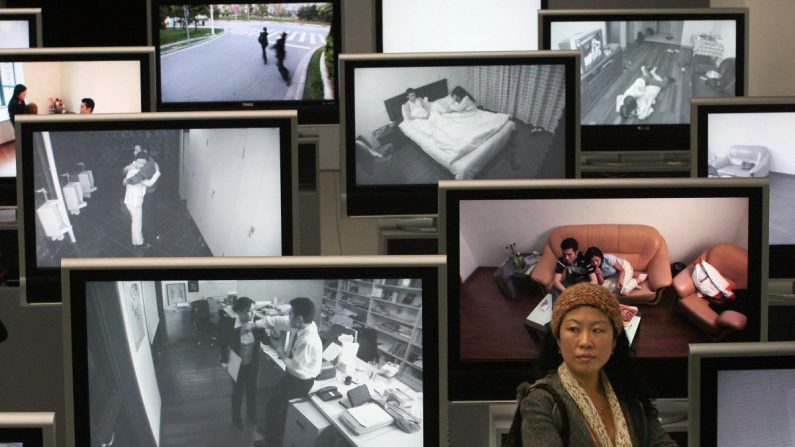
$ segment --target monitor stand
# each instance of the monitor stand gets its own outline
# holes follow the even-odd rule
[[[412,218],[402,219],[396,223],[396,228],[397,228],[403,231],[415,233],[434,233],[438,232],[437,223],[437,219],[434,217],[420,217],[418,218]]]

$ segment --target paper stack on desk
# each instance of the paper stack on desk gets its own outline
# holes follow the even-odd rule
[[[392,424],[395,420],[380,406],[374,402],[369,402],[359,406],[345,410],[340,415],[340,420],[357,435],[364,434],[385,426]]]

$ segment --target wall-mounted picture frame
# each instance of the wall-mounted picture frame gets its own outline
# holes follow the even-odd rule
[[[166,285],[167,302],[169,306],[174,306],[180,303],[187,301],[187,296],[185,283],[172,283]],[[196,291],[198,291],[198,282],[196,285]],[[190,281],[187,286],[190,287]]]
[[[192,293],[199,292],[199,282],[197,281],[189,281],[187,282],[188,286],[188,292]]]

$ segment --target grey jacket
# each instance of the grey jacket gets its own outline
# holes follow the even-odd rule
[[[561,416],[551,395],[546,390],[534,389],[519,403],[522,416],[522,441],[524,447],[534,446],[555,447],[564,445],[561,436],[562,427]],[[629,433],[633,446],[639,447],[678,446],[664,430],[660,422],[655,418],[647,418],[640,402],[620,402],[628,425]],[[557,373],[552,373],[538,381],[549,384],[557,392],[564,404],[569,420],[569,447],[591,446],[598,447],[594,444],[585,420],[574,401],[562,385]]]

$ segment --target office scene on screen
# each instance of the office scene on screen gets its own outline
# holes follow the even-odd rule
[[[735,96],[736,48],[735,22],[727,20],[648,20],[636,21],[551,22],[550,49],[570,50],[579,48],[582,52],[581,83],[582,125],[661,124],[686,124],[690,122],[690,97],[707,97]]]
[[[795,138],[795,112],[776,112],[774,113],[709,113],[708,118],[708,141],[707,168],[709,177],[730,178],[768,177],[770,184],[769,244],[774,245],[795,245],[795,228],[792,224],[795,220],[795,157],[792,153],[791,143]]]
[[[570,237],[577,241],[581,265],[603,263],[616,265],[616,256],[623,267],[625,282],[603,266],[603,286],[613,290],[624,307],[626,333],[632,338],[631,345],[639,358],[682,358],[687,356],[688,343],[714,341],[758,341],[759,334],[752,329],[760,307],[757,297],[748,293],[749,206],[747,197],[679,197],[632,199],[619,198],[462,201],[460,209],[460,315],[461,360],[536,359],[540,355],[554,299],[551,292],[558,264],[563,282],[577,274],[562,258],[561,242]],[[717,292],[703,288],[693,281],[703,280],[706,263],[719,273],[709,272],[709,278],[723,277],[729,284]],[[527,259],[521,267],[515,267],[505,244],[515,242],[514,249]],[[522,299],[513,299],[505,294],[506,283],[516,288]],[[681,272],[673,275],[671,264],[682,262]],[[592,247],[598,248],[602,256],[592,255]]]
[[[565,66],[551,65],[505,65],[363,68],[355,68],[355,140],[347,143],[356,145],[356,185],[375,185],[433,184],[445,179],[565,178]]]
[[[381,37],[383,53],[423,52],[490,51],[530,51],[538,49],[537,12],[541,7],[541,0],[501,0],[496,2],[488,0],[470,0],[464,5],[454,0],[381,0]],[[499,24],[500,32],[492,32],[494,24]]]
[[[273,256],[282,254],[282,218],[280,160],[280,137],[278,128],[159,129],[33,132],[36,259],[38,267],[59,267],[62,257],[200,256]]]
[[[10,113],[21,114],[88,113],[86,109],[80,107],[89,98],[94,104],[92,112],[101,113],[141,113],[141,76],[140,63],[136,61],[76,61],[66,62],[52,61],[50,62],[0,62],[0,75],[3,93],[0,97],[0,171],[0,177],[14,177],[16,173],[16,153],[13,121],[9,111],[16,90],[20,91],[19,84],[26,88],[22,94],[17,96],[21,103]]]
[[[334,95],[333,80],[329,74],[335,71],[334,43],[327,40],[333,20],[333,4],[329,2],[309,3],[264,3],[250,4],[162,5],[158,7],[159,21],[159,78],[162,103],[217,102],[234,102],[276,100],[316,100],[333,99]]]
[[[30,39],[29,22],[26,20],[12,20],[2,19],[0,22],[0,48],[30,48]]]
[[[283,445],[307,445],[304,431],[311,429],[318,431],[314,445],[325,447],[344,445],[345,438],[363,446],[378,446],[391,439],[409,447],[423,446],[422,287],[420,278],[399,279],[329,279],[88,282],[86,288],[86,340],[88,365],[75,365],[75,370],[87,368],[89,409],[75,420],[89,422],[93,437],[104,428],[109,397],[119,394],[126,411],[115,413],[114,427],[130,427],[131,432],[115,431],[119,445],[172,447],[201,445],[250,447],[255,440],[272,439],[276,430],[283,433]],[[314,379],[308,399],[288,403],[282,425],[274,426],[272,419],[278,410],[273,400],[285,370],[285,360],[293,352],[291,340],[300,330],[273,323],[294,317],[289,303],[296,297],[305,297],[314,304],[315,314],[309,330],[319,334],[320,349],[304,352],[322,364],[320,375]],[[365,429],[349,422],[345,405],[356,407],[395,404],[419,425],[412,433],[402,431],[391,418]],[[235,301],[250,297],[253,326],[242,320]],[[255,336],[254,353],[244,353],[245,327]],[[356,389],[370,393],[359,406],[350,390]],[[328,400],[323,391],[330,386],[343,395]],[[233,397],[239,381],[253,387]],[[110,372],[126,371],[116,376]]]
[[[730,370],[717,372],[717,441],[719,446],[736,447],[751,445],[764,445],[795,446],[795,370],[789,369],[777,370]]]

